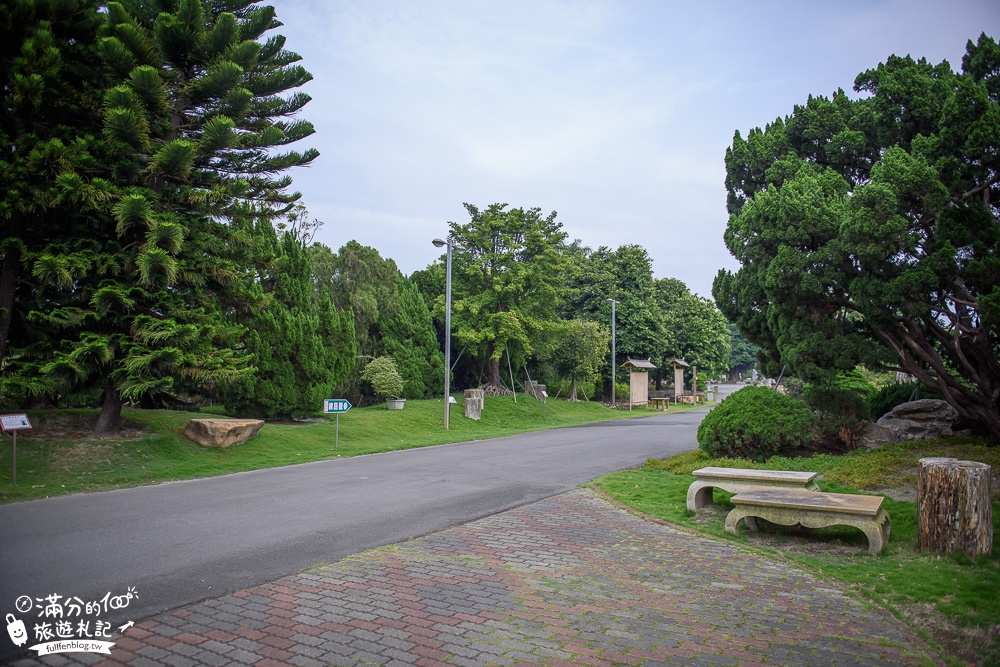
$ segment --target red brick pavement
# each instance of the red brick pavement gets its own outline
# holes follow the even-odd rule
[[[581,489],[418,539],[361,554],[273,582],[146,619],[117,639],[110,656],[73,653],[21,660],[15,665],[79,665],[150,667],[320,665],[551,665],[688,665],[746,667],[761,665],[923,665],[936,661],[917,637],[888,613],[868,605],[795,568],[725,543],[706,539],[638,518]]]

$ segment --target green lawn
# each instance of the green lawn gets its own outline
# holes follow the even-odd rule
[[[459,405],[452,405],[449,431],[443,429],[443,400],[408,400],[403,411],[388,411],[384,404],[367,408],[354,408],[340,417],[339,446],[335,446],[335,419],[331,415],[296,424],[266,424],[257,437],[237,447],[222,449],[203,448],[181,435],[189,418],[220,415],[218,408],[202,413],[155,410],[125,410],[124,417],[135,430],[131,439],[95,440],[81,436],[49,440],[41,437],[54,432],[45,425],[63,423],[85,425],[96,421],[96,410],[68,410],[28,412],[35,430],[19,432],[17,451],[17,487],[11,485],[11,437],[0,438],[0,502],[6,502],[212,476],[257,469],[454,442],[485,439],[531,431],[656,414],[650,409],[612,410],[597,403],[550,399],[545,405],[526,395],[513,398],[486,397],[482,420],[465,419],[459,395]],[[695,406],[672,406],[670,412],[689,410]]]
[[[952,438],[942,440],[900,444],[873,451],[861,450],[847,455],[792,459],[775,457],[760,465],[746,460],[713,459],[699,451],[682,454],[665,461],[648,461],[646,466],[604,476],[593,483],[619,501],[649,515],[789,559],[844,584],[860,594],[891,607],[944,649],[953,664],[1000,665],[1000,501],[1000,490],[994,485],[994,547],[991,556],[971,560],[965,557],[925,553],[918,551],[916,501],[887,499],[884,504],[892,520],[892,535],[882,554],[873,557],[864,551],[868,541],[858,529],[839,527],[810,531],[774,527],[765,535],[742,532],[738,537],[724,531],[725,513],[733,507],[728,501],[732,495],[715,489],[714,499],[719,509],[690,513],[686,508],[686,492],[694,478],[689,471],[709,465],[814,471],[822,473],[818,483],[823,491],[870,494],[881,488],[903,496],[915,481],[916,460],[924,456],[948,456],[1000,465],[1000,448],[972,438]]]

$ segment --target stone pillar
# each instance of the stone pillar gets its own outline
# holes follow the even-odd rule
[[[471,419],[480,420],[484,405],[484,389],[468,389],[464,391],[464,402],[465,416]]]
[[[918,463],[918,545],[921,550],[942,553],[962,552],[970,558],[991,554],[993,545],[993,524],[991,494],[991,466],[984,463],[940,457],[921,458]]]

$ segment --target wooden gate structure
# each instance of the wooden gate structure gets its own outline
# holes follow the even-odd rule
[[[621,367],[630,369],[630,384],[629,409],[636,405],[647,406],[649,402],[648,391],[649,386],[648,371],[656,368],[649,359],[645,360],[634,360],[628,357],[627,360]]]

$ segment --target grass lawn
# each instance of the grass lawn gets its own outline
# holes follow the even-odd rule
[[[593,483],[618,501],[649,515],[792,560],[828,578],[838,580],[860,594],[888,606],[943,649],[951,664],[1000,665],[1000,501],[1000,487],[993,485],[994,548],[991,556],[971,560],[966,557],[924,553],[917,550],[916,463],[923,456],[944,456],[987,462],[1000,471],[1000,447],[991,447],[974,438],[953,438],[891,445],[877,451],[859,450],[843,456],[826,455],[794,459],[775,457],[761,464],[745,460],[711,458],[699,451],[679,455],[665,461],[650,460],[644,467],[607,475]],[[713,496],[717,507],[691,513],[686,508],[686,491],[694,479],[691,470],[709,465],[733,467],[815,471],[821,473],[819,484],[823,491],[886,495],[885,507],[892,520],[892,535],[882,554],[874,557],[866,553],[867,541],[860,529],[835,527],[812,531],[777,527],[755,534],[742,527],[738,537],[724,531],[725,514],[731,509],[730,494],[716,489]]]
[[[221,415],[217,409],[201,413],[154,410],[125,410],[124,415],[128,428],[121,439],[95,440],[86,435],[97,418],[97,410],[60,410],[28,412],[34,430],[19,432],[17,446],[17,486],[11,485],[12,449],[10,436],[0,438],[0,502],[6,502],[212,476],[257,469],[447,443],[493,438],[512,434],[617,419],[660,414],[649,409],[613,410],[597,403],[550,399],[545,405],[526,395],[514,398],[486,397],[482,420],[465,419],[460,396],[458,405],[452,405],[449,431],[443,429],[443,400],[408,400],[403,411],[388,411],[384,404],[366,408],[354,408],[340,416],[339,446],[335,446],[336,434],[335,419],[332,415],[294,424],[266,424],[257,437],[237,447],[219,449],[200,447],[181,434],[190,418]],[[689,410],[696,406],[671,406],[670,412]]]

